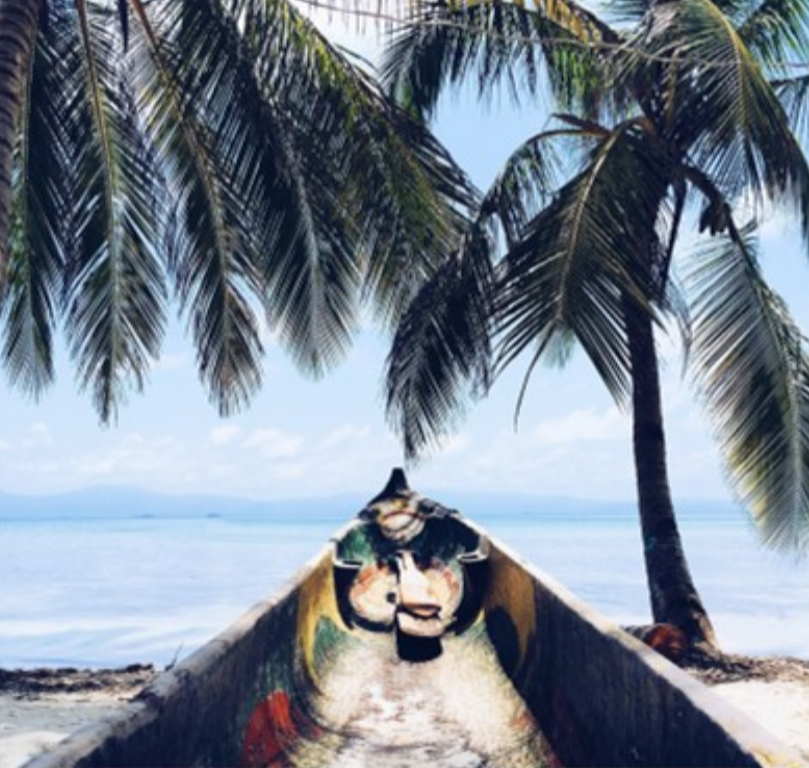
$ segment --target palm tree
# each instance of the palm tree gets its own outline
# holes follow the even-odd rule
[[[516,94],[550,89],[559,110],[554,123],[517,149],[484,199],[459,252],[417,296],[396,333],[387,368],[388,412],[415,458],[452,428],[470,395],[484,393],[498,373],[525,353],[531,355],[520,401],[535,364],[544,359],[564,362],[574,342],[582,346],[616,401],[631,410],[639,511],[653,618],[680,627],[693,648],[717,649],[717,640],[685,559],[669,487],[655,332],[679,320],[699,394],[714,422],[730,480],[769,545],[809,549],[809,361],[801,332],[762,276],[756,251],[756,227],[776,205],[793,212],[809,241],[809,167],[788,119],[806,114],[806,76],[791,64],[809,48],[809,8],[805,4],[750,0],[621,0],[608,6],[623,19],[620,28],[569,1],[537,2],[534,9],[498,2],[439,5],[420,10],[390,46],[384,72],[390,88],[416,113],[429,116],[442,89],[474,73],[482,96],[505,81]],[[703,236],[689,254],[676,247],[681,232],[693,222]],[[686,276],[676,281],[672,265],[683,260]]]
[[[150,363],[158,355],[171,296],[175,296],[195,342],[199,375],[223,415],[243,406],[262,383],[262,316],[301,368],[318,375],[340,360],[352,338],[361,299],[370,298],[383,323],[391,324],[423,279],[450,250],[472,195],[466,179],[423,125],[392,104],[367,74],[334,47],[284,0],[0,0],[0,290],[3,330],[3,359],[12,382],[38,396],[53,379],[54,334],[62,328],[83,388],[89,388],[103,422],[111,421],[129,391],[142,388]]]

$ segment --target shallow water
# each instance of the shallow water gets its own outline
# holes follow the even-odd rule
[[[326,516],[283,521],[276,518],[243,518],[0,520],[0,665],[5,667],[60,666],[109,666],[148,661],[161,667],[187,655],[215,635],[256,602],[276,592],[306,562],[322,548],[344,520],[352,518],[354,508]],[[758,654],[788,654],[809,657],[809,565],[761,550],[738,512],[683,515],[685,545],[697,583],[725,650]],[[524,558],[551,575],[617,623],[634,623],[649,621],[639,537],[633,513],[594,509],[591,514],[534,514],[519,511],[477,512],[470,516]]]

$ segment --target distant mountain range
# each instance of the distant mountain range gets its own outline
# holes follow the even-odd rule
[[[0,520],[27,518],[141,518],[155,517],[172,518],[233,517],[243,518],[282,514],[290,519],[300,514],[310,516],[321,513],[330,517],[337,515],[342,511],[343,516],[351,516],[361,502],[347,496],[322,499],[297,499],[266,501],[246,498],[199,494],[183,495],[166,494],[124,487],[101,486],[66,493],[34,495],[0,492]]]
[[[164,494],[125,487],[103,486],[65,493],[46,495],[0,493],[0,520],[30,519],[163,518],[191,518],[222,517],[243,519],[269,517],[292,520],[298,517],[344,521],[354,516],[364,505],[368,497],[349,494],[323,497],[264,500],[201,494],[182,495]],[[475,493],[461,491],[435,494],[437,501],[460,510],[467,517],[484,520],[494,517],[532,515],[571,517],[623,517],[636,514],[634,501],[603,501],[566,497],[554,497],[501,493]],[[739,513],[732,503],[719,500],[679,500],[676,506],[680,514],[690,516],[712,516]]]

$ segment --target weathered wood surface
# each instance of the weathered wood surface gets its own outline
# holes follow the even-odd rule
[[[258,746],[274,742],[275,755],[266,753],[252,764],[271,764],[281,751],[283,764],[304,768],[372,766],[376,768],[429,765],[438,768],[533,768],[556,764],[527,707],[500,668],[493,649],[482,643],[469,643],[457,638],[448,639],[440,656],[425,663],[402,661],[390,639],[366,637],[367,642],[358,643],[339,657],[323,682],[322,692],[314,697],[306,717],[298,711],[286,719],[288,726],[284,737],[267,739],[266,733],[256,732]]]
[[[387,550],[367,527],[374,511],[347,528],[274,600],[258,605],[231,628],[157,680],[130,706],[102,723],[72,735],[56,749],[29,762],[29,768],[148,766],[392,766],[428,764],[440,768],[483,766],[785,766],[803,765],[797,754],[647,646],[593,612],[553,580],[438,505],[413,497],[427,524],[393,518],[413,512],[386,505],[378,513],[417,532],[434,550],[397,539]],[[413,556],[401,568],[402,546]],[[442,536],[430,539],[431,525]]]

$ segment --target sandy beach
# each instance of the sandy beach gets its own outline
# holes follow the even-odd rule
[[[0,694],[0,768],[14,768],[21,765],[33,756],[49,749],[71,733],[104,717],[124,705],[126,701],[112,694],[100,692],[81,694],[48,694],[29,699],[4,693]]]
[[[765,728],[784,742],[798,750],[809,765],[809,686],[808,682],[792,681],[769,681],[753,680],[744,682],[724,683],[713,686],[713,690],[733,705],[758,722]]]
[[[135,665],[121,670],[35,670],[23,672],[0,670],[0,768],[17,768],[33,756],[49,749],[75,730],[95,722],[121,708],[155,677],[157,671],[150,665]],[[731,669],[691,670],[719,695],[757,721],[774,735],[798,750],[809,763],[809,661],[772,658],[751,660],[747,657],[746,662]]]
[[[124,706],[142,690],[158,673],[152,665],[133,665],[127,668],[112,670],[43,669],[22,671],[0,670],[0,768],[16,768],[35,755],[49,749],[74,731],[98,721]]]
[[[794,658],[734,656],[729,654],[719,665],[705,669],[687,669],[693,674],[711,687],[714,692],[754,720],[786,744],[796,749],[809,765],[809,661]]]

